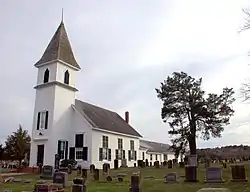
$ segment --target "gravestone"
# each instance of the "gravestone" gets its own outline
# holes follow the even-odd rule
[[[95,168],[95,166],[96,165],[92,164],[90,166],[90,173],[93,173]]]
[[[132,175],[131,177],[130,188],[130,192],[139,192],[140,190],[140,176],[138,175]]]
[[[183,162],[179,162],[179,168],[184,168],[185,167],[185,163]]]
[[[148,159],[146,159],[145,162],[145,166],[148,167],[149,165]]]
[[[70,163],[68,166],[68,174],[72,174],[72,165]]]
[[[73,180],[73,184],[82,185],[86,182],[85,181],[83,178],[74,178]]]
[[[246,173],[245,174],[245,169],[244,165],[232,165],[231,168],[232,176],[232,180],[230,181],[235,182],[247,182]]]
[[[87,178],[87,169],[82,169],[82,176],[81,174],[82,178],[86,180]]]
[[[185,165],[185,180],[183,181],[188,182],[198,182],[197,177],[197,167],[195,166],[191,166],[187,165],[186,167]]]
[[[173,164],[172,160],[169,160],[168,163],[168,167],[169,169],[173,168]]]
[[[86,185],[84,184],[73,184],[72,187],[71,192],[86,192]]]
[[[39,170],[39,174],[42,174],[42,166],[43,168],[42,163],[40,163],[38,164]]]
[[[227,163],[224,163],[223,161],[223,168],[227,168]]]
[[[227,188],[203,188],[201,189],[200,189],[196,192],[229,192],[231,191]]]
[[[41,179],[52,179],[53,177],[54,171],[53,166],[48,165],[44,165],[46,166],[43,166],[41,175],[40,176]]]
[[[222,174],[221,167],[207,167],[206,170],[206,178],[205,182],[208,183],[220,183],[224,182],[222,178]]]
[[[103,174],[107,176],[109,175],[110,167],[111,166],[107,163],[104,163],[103,166]]]
[[[119,163],[118,159],[115,159],[114,162],[114,169],[118,169],[119,167]]]
[[[150,167],[152,167],[152,162],[150,162]]]
[[[134,163],[134,167],[136,167],[136,163]]]
[[[197,155],[190,155],[188,161],[189,159],[189,165],[192,166],[197,166]]]
[[[60,158],[59,154],[55,154],[55,160],[54,165],[54,169],[59,170],[59,166]]]
[[[167,166],[167,161],[164,161],[163,164],[164,167]]]
[[[94,172],[94,179],[95,181],[99,181],[99,169],[95,169]]]
[[[177,174],[174,172],[170,172],[169,174],[168,172],[164,178],[165,178],[165,183],[172,183],[177,182]]]
[[[68,174],[64,172],[55,172],[53,178],[53,183],[60,184],[64,187],[63,188],[67,187],[68,183]]]
[[[127,159],[122,159],[121,162],[121,167],[126,168],[127,166]]]
[[[81,174],[82,169],[81,165],[78,165],[77,168],[77,175],[80,176]]]
[[[159,161],[155,161],[154,165],[155,163],[155,168],[160,168],[160,164]]]

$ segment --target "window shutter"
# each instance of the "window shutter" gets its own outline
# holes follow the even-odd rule
[[[128,160],[131,161],[131,152],[132,151],[128,150]]]
[[[118,159],[118,149],[116,149],[115,152],[115,158]]]
[[[48,127],[48,117],[49,113],[50,112],[46,111],[45,122],[45,129],[49,128]]]
[[[83,160],[86,161],[88,160],[88,147],[83,147]]]
[[[138,151],[134,151],[134,159],[136,162],[137,158],[137,153],[136,152]]]
[[[65,148],[65,158],[67,161],[68,157],[68,141],[66,141]]]
[[[122,159],[126,159],[125,154],[125,150],[123,150],[123,155]]]
[[[75,148],[74,147],[70,147],[69,150],[69,159],[71,160],[75,160]]]
[[[61,154],[60,150],[61,144],[61,140],[58,140],[58,147],[57,152],[60,157],[61,160]]]
[[[81,148],[85,145],[82,144],[84,143],[83,140],[84,134],[76,134],[75,137],[75,147],[80,148]]]
[[[37,130],[39,130],[40,124],[40,112],[38,112],[37,119]]]
[[[103,149],[101,148],[99,148],[99,161],[102,161],[103,159]]]
[[[108,149],[108,161],[111,161],[111,149]]]

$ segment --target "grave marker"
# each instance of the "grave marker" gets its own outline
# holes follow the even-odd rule
[[[206,170],[206,178],[205,182],[208,183],[220,183],[224,182],[222,178],[222,176],[221,167],[207,167]]]
[[[68,174],[64,172],[55,172],[53,178],[53,183],[60,184],[63,186],[64,189],[68,184]]]
[[[232,165],[231,168],[232,176],[232,180],[230,181],[235,182],[246,182],[247,180],[245,172],[245,168],[244,165]]]
[[[59,170],[59,166],[60,158],[59,154],[55,154],[55,158],[54,169],[55,169]]]
[[[52,179],[53,177],[54,170],[52,166],[50,165],[45,165],[44,167],[43,165],[42,172],[40,178],[43,179]]]
[[[164,178],[165,178],[165,183],[172,183],[177,182],[177,174],[174,172],[170,172],[169,174],[168,172]]]

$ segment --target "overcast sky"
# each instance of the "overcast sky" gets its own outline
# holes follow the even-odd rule
[[[77,81],[77,98],[116,111],[123,117],[126,110],[130,112],[131,125],[141,133],[145,139],[169,143],[168,126],[161,121],[161,101],[157,99],[155,90],[166,77],[175,71],[183,71],[194,77],[203,77],[204,81],[203,87],[205,91],[219,93],[226,86],[233,87],[237,93],[242,83],[248,79],[250,70],[248,54],[250,47],[250,31],[238,32],[243,25],[245,16],[241,10],[243,8],[249,8],[250,2],[246,0],[110,0],[103,1],[99,0],[45,0],[41,1],[27,0],[20,1],[14,0],[0,1],[0,64],[2,68],[0,78],[1,83],[0,104],[1,111],[0,120],[0,139],[2,143],[6,136],[17,129],[19,123],[31,132],[35,93],[34,86],[36,82],[37,70],[33,64],[40,58],[59,24],[61,20],[61,9],[64,8],[64,22],[77,60],[82,69],[78,74]],[[231,144],[250,144],[250,105],[238,101],[234,104],[235,114],[231,121],[231,125],[226,127],[222,138],[206,141],[198,140],[198,147],[210,147]]]

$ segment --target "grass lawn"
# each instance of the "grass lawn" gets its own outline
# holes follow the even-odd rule
[[[180,176],[184,175],[184,169],[177,168],[171,169],[163,168],[157,169],[153,167],[149,168],[141,168],[143,169],[135,168],[130,168],[115,170],[111,170],[111,175],[115,175],[119,173],[126,173],[127,175],[123,182],[118,182],[115,178],[111,183],[107,183],[105,179],[102,177],[102,173],[100,171],[100,181],[98,182],[93,181],[92,176],[88,175],[87,190],[89,192],[128,192],[129,188],[130,181],[130,177],[129,175],[136,171],[140,170],[142,178],[141,183],[142,188],[143,192],[190,192],[194,192],[201,188],[208,187],[222,187],[229,188],[233,192],[250,192],[250,186],[248,182],[244,183],[230,183],[231,175],[231,169],[229,165],[227,169],[223,169],[223,178],[226,182],[222,184],[204,184],[204,178],[205,172],[204,165],[200,165],[198,171],[199,183],[184,183],[182,176],[180,179],[179,175]],[[27,179],[31,179],[34,181],[30,184],[18,183],[1,184],[2,189],[0,191],[4,191],[3,189],[11,189],[15,192],[28,191],[32,191],[37,180],[39,180],[39,174],[33,174],[31,175],[26,175],[20,176],[23,180]],[[178,176],[179,183],[171,184],[165,184],[163,178],[167,172],[177,172]],[[250,176],[250,163],[245,166],[247,176]],[[75,172],[68,177],[71,182],[73,178],[77,176]],[[156,179],[144,179],[145,176],[154,176]],[[68,192],[71,191],[69,187],[64,191]]]

